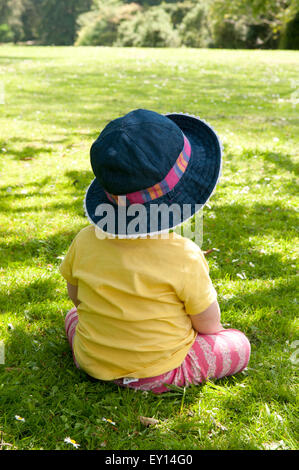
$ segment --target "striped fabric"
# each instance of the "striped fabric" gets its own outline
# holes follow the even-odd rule
[[[143,378],[128,384],[124,383],[123,379],[119,379],[114,381],[117,385],[144,391],[151,391],[157,394],[169,391],[168,385],[174,385],[183,387],[187,387],[192,384],[197,385],[209,379],[217,379],[239,373],[246,367],[249,361],[251,348],[248,339],[241,331],[233,329],[227,329],[211,335],[198,334],[194,343],[183,362],[179,367],[159,376],[148,378]]]
[[[73,350],[73,344],[76,328],[78,321],[78,315],[76,307],[73,307],[67,314],[65,318],[65,330],[72,352],[74,362],[77,368],[80,368],[79,365],[76,360],[75,357]]]
[[[125,379],[119,379],[112,381],[117,385],[132,388],[139,390],[148,391],[158,394],[169,391],[167,385],[188,386],[191,384],[197,385],[209,379],[217,379],[239,373],[247,366],[250,358],[251,349],[250,344],[245,334],[238,330],[234,329],[226,329],[214,334],[208,335],[198,333],[194,343],[181,365],[174,369],[159,376],[139,379],[130,383],[123,380]],[[75,307],[67,313],[65,320],[65,327],[66,333],[73,355],[74,362],[77,368],[81,368],[75,358],[73,350],[73,342],[78,321],[77,309]]]
[[[126,194],[127,195],[113,195],[106,191],[105,192],[110,201],[120,206],[137,203],[142,204],[149,202],[166,194],[174,188],[181,178],[186,170],[191,154],[191,146],[186,136],[184,134],[184,146],[182,151],[176,161],[174,165],[164,179],[160,182],[146,189]]]

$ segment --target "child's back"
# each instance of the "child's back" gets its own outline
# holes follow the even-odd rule
[[[88,226],[79,233],[73,242],[60,268],[62,274],[70,284],[78,286],[78,298],[80,302],[78,309],[79,319],[74,344],[74,352],[79,365],[93,377],[106,380],[132,376],[137,378],[159,375],[180,365],[195,340],[196,333],[192,326],[189,316],[203,311],[217,298],[208,274],[208,266],[199,248],[191,241],[173,233],[169,235],[169,239],[127,239],[97,238],[94,226]]]

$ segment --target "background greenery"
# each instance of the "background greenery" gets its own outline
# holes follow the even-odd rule
[[[5,348],[5,363],[0,365],[0,449],[67,449],[73,447],[63,440],[71,436],[83,449],[298,449],[298,294],[298,241],[297,194],[298,154],[298,51],[237,51],[197,49],[172,49],[88,47],[25,47],[1,46],[0,51],[0,78],[4,86],[2,95],[0,139],[0,339]],[[64,332],[64,317],[71,304],[67,296],[65,283],[58,271],[59,264],[75,234],[88,223],[81,203],[92,176],[88,153],[92,142],[109,121],[139,106],[164,113],[177,111],[200,115],[214,126],[224,144],[223,171],[217,190],[204,210],[203,251],[213,249],[207,256],[211,277],[217,290],[224,325],[243,330],[251,342],[252,354],[248,369],[236,376],[186,389],[177,389],[161,396],[121,389],[112,384],[89,380],[85,374],[74,367],[71,354]],[[140,415],[157,419],[157,425],[145,428],[139,420]],[[101,418],[110,419],[116,423],[115,427]],[[21,416],[26,421],[18,421],[14,416]]]
[[[143,1],[115,0],[0,0],[0,42],[23,42],[47,45],[92,45],[150,47],[197,47],[236,48],[299,49],[299,0],[235,0],[231,2],[224,0],[147,0]]]

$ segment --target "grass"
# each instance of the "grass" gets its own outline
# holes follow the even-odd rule
[[[64,439],[69,436],[80,444],[80,449],[188,449],[298,449],[297,382],[298,359],[296,311],[298,307],[296,247],[297,237],[296,187],[298,136],[298,52],[280,51],[231,51],[225,50],[22,47],[2,46],[0,50],[0,81],[3,85],[5,104],[0,105],[1,120],[0,139],[1,208],[0,221],[0,336],[5,354],[5,363],[0,366],[0,449],[70,449]],[[176,111],[199,115],[214,126],[224,143],[224,160],[222,176],[216,192],[204,210],[203,250],[218,248],[207,256],[211,276],[218,292],[224,325],[241,329],[251,341],[252,353],[248,369],[238,375],[187,389],[176,389],[161,396],[121,389],[112,384],[89,380],[84,373],[75,369],[64,333],[64,317],[71,304],[66,294],[65,282],[58,273],[58,267],[74,235],[87,224],[82,207],[83,194],[92,177],[89,161],[89,147],[107,122],[133,109],[143,107],[163,113]],[[140,415],[159,419],[157,426],[144,427],[139,420]],[[115,421],[116,427],[103,421],[103,417]],[[15,420],[15,414],[25,418],[25,422]]]

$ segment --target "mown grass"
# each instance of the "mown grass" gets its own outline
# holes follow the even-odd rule
[[[221,50],[0,47],[0,76],[5,94],[5,103],[0,106],[1,120],[0,139],[1,249],[0,336],[5,353],[5,363],[0,366],[0,449],[67,449],[72,447],[63,440],[69,436],[80,444],[80,449],[297,449],[298,423],[296,412],[298,392],[296,351],[298,295],[297,286],[297,203],[296,188],[298,136],[298,52],[278,51],[231,51]],[[121,389],[112,384],[89,380],[84,373],[75,369],[64,333],[64,317],[71,304],[66,294],[65,284],[57,269],[74,235],[87,224],[82,207],[83,194],[92,177],[89,162],[89,147],[107,122],[131,110],[142,107],[164,113],[176,111],[199,115],[212,124],[224,142],[224,157],[222,177],[217,190],[204,210],[203,250],[216,249],[207,255],[211,275],[218,292],[224,325],[242,329],[251,341],[252,354],[248,369],[239,375],[183,390],[177,389],[161,396]],[[160,424],[146,429],[139,421],[139,415],[157,418]],[[116,427],[103,421],[103,417],[115,421]],[[25,418],[24,422],[15,420],[15,414]]]

